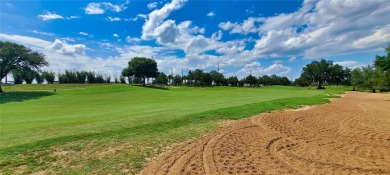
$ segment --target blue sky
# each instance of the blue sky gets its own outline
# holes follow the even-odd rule
[[[130,59],[136,56],[152,57],[157,61],[159,70],[168,73],[181,74],[182,69],[186,72],[198,68],[207,71],[216,70],[219,60],[220,70],[226,76],[246,77],[250,72],[256,76],[275,74],[295,78],[299,77],[302,67],[314,60],[324,58],[347,67],[353,68],[372,64],[375,55],[383,55],[385,46],[390,44],[390,1],[386,0],[367,1],[363,0],[258,0],[246,1],[220,0],[210,1],[206,0],[126,1],[89,1],[59,0],[41,1],[31,0],[25,1],[15,0],[11,1],[1,0],[0,25],[0,40],[20,43],[45,54],[50,66],[43,69],[59,73],[67,70],[92,70],[102,74],[117,77]]]

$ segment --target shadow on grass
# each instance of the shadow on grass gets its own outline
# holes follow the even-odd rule
[[[37,99],[47,96],[53,95],[55,93],[44,91],[20,91],[16,92],[9,92],[1,93],[0,96],[0,104],[3,104],[13,102],[22,102],[26,100]]]
[[[143,86],[144,85],[132,85],[134,86],[146,88],[156,89],[163,90],[168,90],[170,89],[162,86],[147,85]]]

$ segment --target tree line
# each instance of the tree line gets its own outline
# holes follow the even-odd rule
[[[287,77],[282,77],[275,75],[269,76],[265,75],[261,77],[256,77],[252,75],[249,75],[245,78],[239,80],[236,76],[226,77],[221,73],[215,70],[208,72],[198,69],[188,71],[187,75],[174,75],[172,74],[168,75],[163,72],[158,72],[157,63],[153,59],[142,57],[135,57],[128,62],[128,67],[122,70],[122,78],[127,77],[129,83],[139,83],[145,85],[148,78],[153,80],[149,83],[160,85],[170,85],[179,86],[183,85],[188,86],[248,86],[252,87],[259,86],[282,85],[286,85],[286,86],[291,84]]]
[[[304,86],[317,85],[317,89],[322,89],[324,84],[333,85],[337,85],[353,86],[353,90],[363,90],[368,89],[375,93],[377,89],[383,92],[390,91],[390,44],[385,49],[386,55],[380,56],[376,56],[374,63],[365,67],[352,69],[346,68],[342,66],[337,64],[333,64],[333,62],[322,59],[319,61],[313,61],[309,64],[303,67],[301,76],[295,80],[293,84],[300,86]]]
[[[324,85],[337,85],[353,86],[353,90],[369,89],[375,92],[376,90],[385,91],[390,91],[390,44],[385,49],[386,55],[380,56],[376,56],[374,63],[365,67],[352,69],[347,68],[324,59],[312,62],[303,67],[301,76],[291,83],[288,78],[275,75],[256,77],[250,74],[246,77],[239,80],[236,76],[226,77],[221,73],[215,70],[208,72],[199,69],[188,71],[188,75],[168,75],[162,72],[158,72],[156,61],[150,58],[136,57],[130,60],[127,67],[123,70],[119,79],[114,79],[114,83],[139,83],[145,85],[147,79],[149,79],[149,83],[163,85],[173,85],[178,86],[182,85],[193,86],[247,86],[254,87],[259,86],[282,85],[288,85],[305,86],[316,85],[318,89],[322,89]],[[48,65],[43,54],[37,52],[16,43],[0,41],[0,78],[3,79],[9,72],[13,75],[15,84],[19,84],[25,81],[28,85],[35,79],[37,83],[42,83],[45,81],[50,84],[54,83],[56,76],[54,72],[41,71],[40,67]],[[68,70],[57,75],[59,83],[111,83],[111,76],[103,76],[90,71],[75,71]],[[3,92],[0,83],[0,93]]]

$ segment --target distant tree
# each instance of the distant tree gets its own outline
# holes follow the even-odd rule
[[[211,73],[203,73],[200,78],[200,80],[201,84],[207,86],[211,86],[212,84],[212,78],[210,74]]]
[[[159,72],[155,80],[156,85],[157,84],[166,85],[168,84],[168,79],[166,74],[162,72]]]
[[[195,80],[195,85],[198,85],[201,80],[202,74],[203,76],[203,71],[199,69],[197,69],[192,73],[193,75],[193,80]]]
[[[111,83],[111,77],[109,76],[105,76],[104,80],[105,78],[105,83]]]
[[[297,86],[309,86],[311,82],[309,81],[311,80],[305,79],[307,78],[300,76],[302,77],[300,77],[296,79],[295,78],[294,85]]]
[[[355,68],[351,73],[351,83],[353,87],[354,92],[356,89],[356,87],[362,87],[364,86],[364,82],[362,70],[359,68]]]
[[[42,76],[46,81],[48,84],[53,84],[55,79],[55,73],[53,72],[48,72],[44,71],[42,74]]]
[[[378,68],[382,70],[383,71],[390,71],[390,46],[389,44],[386,48],[385,46],[385,51],[387,54],[388,55],[380,56],[376,56],[374,63],[375,68]]]
[[[226,80],[223,74],[214,70],[210,72],[210,76],[211,74],[212,79],[217,86],[223,85],[226,81]]]
[[[44,78],[42,74],[36,73],[35,77],[35,81],[36,80],[38,84],[42,84],[44,82]]]
[[[121,75],[119,80],[121,84],[126,84],[126,81],[124,77],[122,76]]]
[[[262,77],[259,77],[257,81],[258,81],[258,83],[264,86],[271,86],[273,83],[271,77],[267,75],[263,75]]]
[[[303,69],[301,76],[310,81],[318,83],[318,85],[317,89],[323,89],[323,87],[322,86],[324,82],[330,79],[330,75],[331,69],[333,65],[332,61],[328,61],[324,59],[319,60],[321,61],[312,61],[311,63],[306,65]]]
[[[249,87],[256,86],[257,82],[257,80],[255,76],[250,75],[245,78],[245,83],[247,83],[251,86]]]
[[[12,71],[12,75],[14,80],[14,84],[22,84],[24,80],[24,76],[22,71],[18,70],[12,70],[11,73]]]
[[[181,85],[183,81],[182,82],[182,77],[180,75],[176,75],[173,79],[173,84],[177,86]]]
[[[239,81],[237,77],[235,76],[231,76],[233,77],[229,77],[227,80],[228,84],[232,86],[238,86]]]
[[[343,68],[343,66],[336,64],[330,67],[329,82],[334,84],[338,87],[340,83],[344,80],[345,76],[345,72]]]
[[[43,66],[47,66],[48,64],[45,59],[45,56],[42,54],[25,47],[25,46],[10,42],[4,41],[0,41],[0,79],[2,79],[13,70],[21,69],[37,71]],[[0,93],[3,93],[3,91],[0,83]]]
[[[364,67],[363,67],[362,71],[363,79],[365,80],[363,86],[366,88],[368,88],[372,90],[372,92],[376,92],[375,86],[376,82],[375,77],[375,71],[373,67],[369,65],[370,66]]]
[[[142,78],[142,84],[145,85],[145,79],[149,77],[151,77],[155,78],[156,77],[158,72],[157,65],[156,61],[152,59],[148,58],[140,57],[134,57],[133,59],[128,62],[128,67],[123,70],[122,73],[123,76],[133,76]]]

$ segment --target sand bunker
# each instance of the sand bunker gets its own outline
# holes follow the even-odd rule
[[[227,127],[193,142],[183,144],[164,153],[154,160],[140,174],[208,174],[212,175],[221,174],[390,174],[390,95],[354,92],[347,92],[343,98],[337,99],[328,104],[318,106],[304,110],[267,113],[233,122]]]

